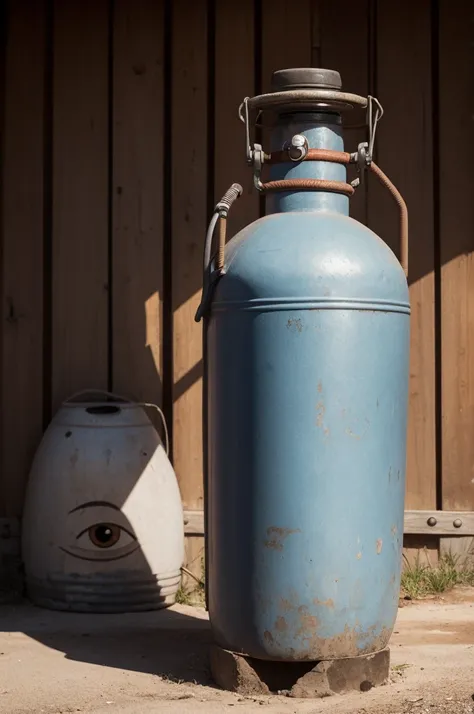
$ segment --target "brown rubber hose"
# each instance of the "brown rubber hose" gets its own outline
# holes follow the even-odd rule
[[[218,249],[216,267],[218,270],[222,270],[224,266],[225,254],[226,235],[227,227],[227,216],[223,216],[221,215],[219,219],[219,226]]]
[[[280,163],[298,163],[301,161],[325,161],[334,163],[345,164],[351,163],[351,154],[347,152],[342,152],[323,149],[309,149],[306,154],[302,159],[293,161],[290,157],[287,151],[273,151],[265,161],[271,164]]]
[[[321,179],[290,179],[284,180],[271,181],[263,184],[263,190],[268,191],[303,190],[317,190],[326,191],[343,194],[349,197],[355,193],[354,188],[349,184],[345,182],[333,181]],[[341,152],[322,149],[309,149],[304,157],[299,161],[294,161],[295,165],[301,161],[325,161],[342,164],[349,164],[351,160],[351,155],[347,152]],[[287,163],[292,162],[287,151],[275,151],[265,161],[272,164],[279,163]]]
[[[407,206],[402,196],[398,190],[382,170],[372,161],[369,168],[376,176],[382,185],[387,188],[398,205],[400,212],[400,262],[407,278],[408,276],[408,211]]]
[[[263,191],[284,191],[305,190],[312,191],[317,190],[343,194],[350,197],[354,194],[355,190],[350,184],[344,182],[319,179],[284,179],[263,183],[261,187]]]

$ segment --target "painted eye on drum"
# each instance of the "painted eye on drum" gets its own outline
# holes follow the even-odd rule
[[[69,526],[69,541],[58,547],[64,552],[73,557],[88,561],[105,563],[123,558],[131,555],[138,550],[140,546],[132,524],[118,506],[110,502],[101,500],[96,500],[76,505],[68,514],[70,519]]]
[[[76,539],[81,547],[87,547],[87,542],[92,543],[93,546],[100,549],[109,549],[119,544],[121,547],[129,545],[136,540],[135,536],[129,531],[123,527],[113,523],[101,522],[90,526],[79,533]]]

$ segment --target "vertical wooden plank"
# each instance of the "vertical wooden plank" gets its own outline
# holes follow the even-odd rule
[[[207,71],[207,1],[200,0],[190,3],[185,0],[175,0],[172,4],[172,193],[172,299],[173,321],[173,454],[175,467],[185,508],[199,509],[203,507],[202,444],[202,327],[193,320],[199,302],[202,280],[202,253],[207,221],[207,178],[208,172],[207,141]]]
[[[24,489],[32,457],[41,437],[42,425],[42,407],[43,253],[44,88],[45,56],[45,2],[41,0],[20,0],[8,3],[8,30],[6,52],[2,197],[3,210],[2,325],[3,360],[2,371],[2,418],[1,422],[2,464],[0,483],[0,515],[19,517],[22,509]]]
[[[53,409],[73,391],[90,387],[107,388],[108,355],[108,0],[88,0],[65,2],[54,0],[54,117],[53,160],[52,333],[52,387]]]
[[[319,6],[320,60],[323,67],[336,70],[341,74],[343,90],[366,96],[369,92],[369,13],[368,0],[361,0],[356,3],[350,0],[335,3],[330,0],[321,0]],[[344,123],[344,137],[346,150],[351,152],[356,151],[359,143],[367,140],[367,132],[365,127],[366,115],[364,111],[355,110],[343,117]],[[364,181],[350,201],[350,216],[365,224],[367,223],[367,182]],[[354,171],[350,170],[351,180],[356,175]],[[346,30],[350,27],[350,33]]]
[[[4,180],[5,158],[4,154],[5,140],[5,129],[6,119],[5,102],[6,96],[5,85],[7,46],[7,11],[6,2],[0,3],[0,105],[3,109],[0,113],[0,146],[2,153],[2,158],[0,161],[0,242],[3,246],[4,238]],[[4,480],[0,474],[0,519],[6,511],[3,493],[4,488],[2,484]],[[5,575],[2,571],[4,570],[2,552],[5,549],[0,549],[0,588],[4,587],[2,581],[6,579]],[[0,334],[0,370],[3,370],[3,330]],[[3,404],[3,379],[0,379],[0,404]],[[3,267],[0,270],[0,289],[3,294]],[[3,439],[0,433],[0,448],[3,448]],[[3,256],[0,257],[0,267],[2,264]]]
[[[262,83],[263,91],[270,91],[272,73],[277,70],[295,67],[306,67],[311,66],[312,49],[312,0],[262,0]]]
[[[377,95],[386,111],[377,131],[376,160],[402,193],[408,205],[410,226],[409,275],[411,307],[411,325],[407,475],[407,509],[430,509],[436,506],[435,368],[434,257],[432,117],[431,78],[431,20],[429,0],[414,3],[409,0],[404,0],[396,4],[385,3],[377,5]],[[378,184],[373,176],[369,176],[369,226],[399,254],[399,222],[397,209],[391,196]]]
[[[474,154],[474,17],[471,6],[461,0],[440,0],[439,37],[439,108],[440,209],[441,309],[442,361],[442,505],[445,510],[474,510],[474,239],[474,212],[472,196],[472,169]],[[460,555],[470,550],[472,538],[443,539],[443,550],[452,550]]]
[[[113,135],[113,239],[112,247],[113,335],[113,387],[117,392],[132,395],[138,399],[161,404],[163,267],[163,161],[164,93],[163,89],[164,33],[163,3],[152,0],[116,0],[114,10]]]
[[[403,563],[404,567],[417,565],[431,567],[437,567],[439,560],[439,537],[427,534],[405,534],[403,541]]]
[[[310,67],[313,52],[312,45],[312,32],[313,28],[312,15],[312,0],[261,0],[262,25],[261,52],[261,91],[265,93],[271,91],[271,81],[273,72],[280,69],[303,67]],[[260,121],[265,127],[262,131],[262,141],[264,150],[270,151],[271,119],[268,113],[264,113]]]
[[[323,66],[321,55],[321,46],[322,42],[321,35],[322,11],[322,0],[312,0],[311,5],[311,42],[312,46],[311,59],[311,66],[317,68]]]
[[[205,542],[203,536],[186,536],[185,541],[185,564],[186,570],[193,574],[191,577],[184,570],[182,574],[182,585],[185,591],[192,592],[198,588],[198,579],[205,581],[206,577],[205,572]]]
[[[238,108],[244,97],[255,94],[254,20],[254,0],[243,0],[238,3],[216,3],[215,92],[215,143],[214,147],[215,161],[215,201],[219,200],[233,182],[240,182],[245,192],[230,212],[228,224],[228,238],[259,217],[258,195],[253,185],[252,169],[246,164],[244,126],[238,117]]]

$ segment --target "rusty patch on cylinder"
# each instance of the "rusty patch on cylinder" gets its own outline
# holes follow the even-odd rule
[[[323,402],[319,401],[316,405],[316,410],[317,414],[316,421],[316,426],[318,427],[322,427],[323,425],[325,413],[325,407]]]
[[[313,598],[313,604],[323,606],[332,609],[334,608],[334,601],[330,598],[329,598],[325,600],[321,600],[317,598]]]
[[[267,529],[267,533],[268,539],[264,541],[265,547],[275,550],[282,551],[283,549],[283,543],[282,541],[292,534],[301,532],[300,529],[293,529],[281,527],[272,526]]]
[[[264,634],[264,638],[267,642],[271,643],[275,642],[274,641],[273,637],[270,631],[266,630],[265,630]]]
[[[381,539],[377,539],[376,544],[376,550],[377,554],[380,554],[382,550],[383,544],[383,540]]]
[[[301,532],[300,529],[293,529],[281,527],[272,526],[267,529],[267,535],[274,535],[283,539],[292,534],[295,533]]]
[[[365,429],[363,429],[361,433],[355,433],[350,427],[345,429],[345,433],[352,438],[359,440],[364,437],[367,433],[369,429],[370,425],[370,423],[366,418],[365,421]]]
[[[332,637],[323,637],[318,634],[320,624],[317,617],[310,614],[307,607],[303,605],[298,607],[286,599],[280,599],[286,609],[291,609],[297,613],[294,633],[285,618],[281,617],[277,618],[275,625],[275,630],[269,641],[279,643],[279,633],[284,632],[287,640],[289,634],[293,641],[299,641],[299,645],[285,648],[285,654],[289,661],[294,660],[305,661],[353,657],[374,653],[386,647],[391,635],[391,629],[384,628],[376,635],[377,624],[362,631],[358,622],[352,627],[346,626],[343,632]]]
[[[310,633],[315,632],[319,626],[319,622],[318,618],[308,612],[308,607],[303,605],[297,608],[298,615],[299,627],[295,633],[297,637],[299,636],[306,640],[308,636],[311,636]]]
[[[356,556],[356,557],[359,561],[362,557],[362,552],[359,551]]]
[[[289,600],[285,598],[281,598],[281,607],[284,612],[288,612],[292,610],[294,607],[290,600]]]
[[[320,394],[322,391],[322,385],[321,381],[319,381],[317,386],[317,390]]]
[[[301,333],[303,328],[301,319],[297,318],[289,318],[287,324],[287,328],[293,332],[297,331],[297,332]]]
[[[263,545],[267,548],[279,551],[283,551],[283,544],[275,539],[270,539],[272,540],[265,540]]]

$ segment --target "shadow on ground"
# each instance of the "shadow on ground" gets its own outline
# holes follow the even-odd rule
[[[55,612],[37,608],[26,602],[16,605],[6,605],[0,608],[0,632],[21,632],[47,647],[63,652],[67,659],[120,669],[156,675],[174,681],[211,685],[208,661],[208,652],[211,641],[210,627],[204,611],[186,607],[151,612],[115,615],[98,615]]]

